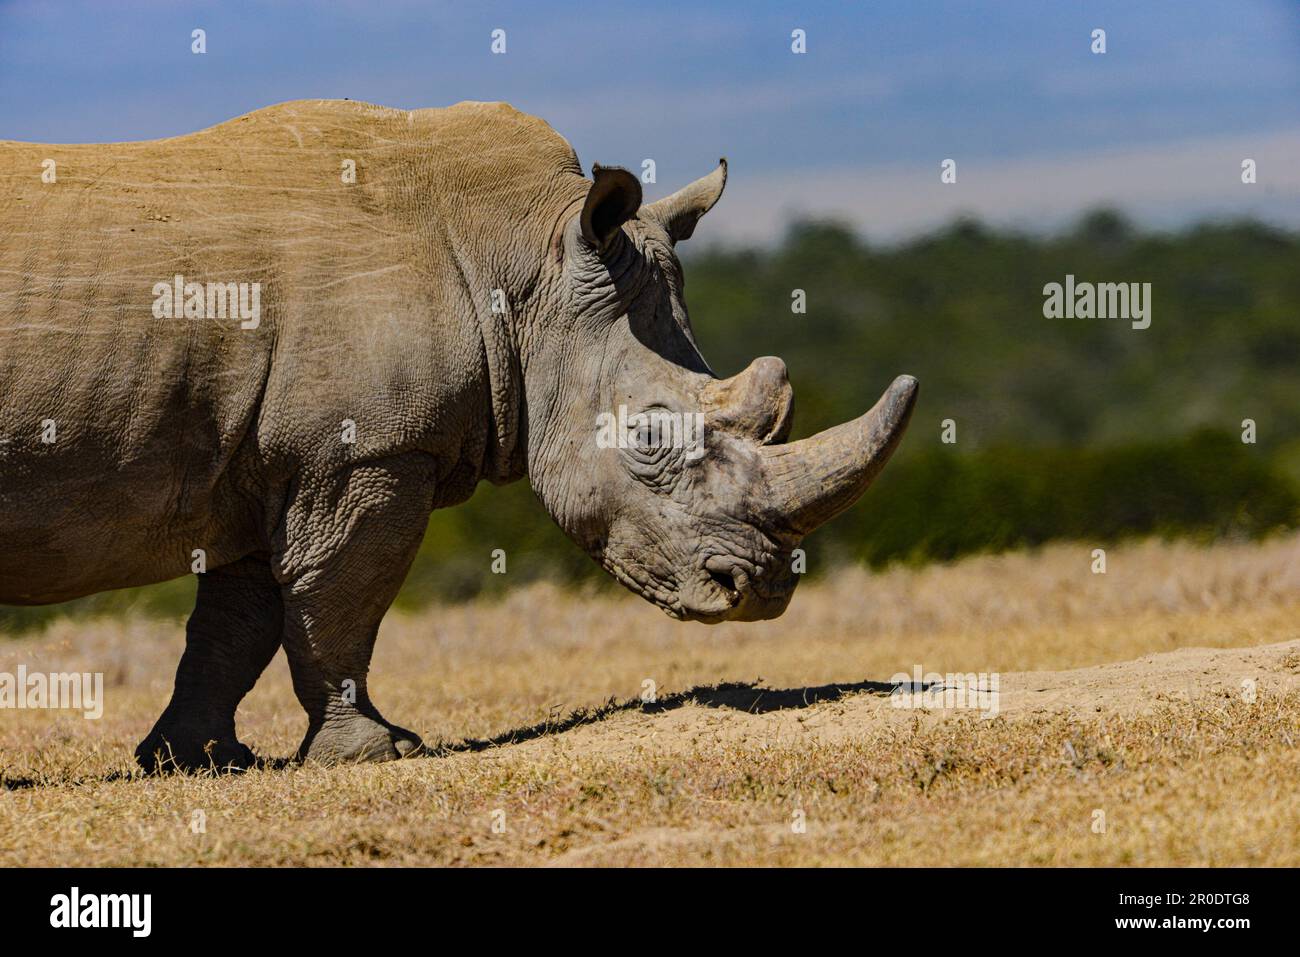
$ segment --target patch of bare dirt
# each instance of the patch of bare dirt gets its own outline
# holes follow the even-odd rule
[[[692,752],[705,745],[781,746],[834,743],[866,735],[886,724],[942,721],[973,714],[984,720],[1000,718],[1012,721],[1040,715],[1088,716],[1148,714],[1170,702],[1196,704],[1236,698],[1249,703],[1262,694],[1283,694],[1300,688],[1300,640],[1250,648],[1186,648],[1128,661],[1062,671],[1019,672],[997,676],[996,697],[981,699],[969,694],[965,705],[944,707],[943,687],[957,689],[955,681],[935,687],[935,706],[907,707],[908,695],[893,693],[897,686],[885,679],[799,689],[776,689],[747,684],[730,684],[696,689],[651,703],[627,702],[581,722],[560,736],[553,732],[513,743],[500,738],[498,746],[570,750],[614,759],[635,751]],[[976,687],[993,690],[988,681]]]

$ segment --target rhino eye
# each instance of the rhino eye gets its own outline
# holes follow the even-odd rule
[[[658,488],[670,487],[680,472],[681,452],[672,424],[672,419],[666,409],[656,408],[641,413],[629,420],[625,453],[625,461],[632,474],[647,485]]]
[[[634,431],[634,441],[637,447],[644,450],[652,450],[658,447],[662,444],[658,432],[650,423],[643,423]]]
[[[645,412],[633,418],[629,425],[629,446],[643,452],[651,452],[672,445],[671,428],[666,426],[667,419],[661,413]]]

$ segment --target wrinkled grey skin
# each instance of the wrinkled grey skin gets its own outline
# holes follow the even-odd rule
[[[624,170],[598,168],[585,180],[569,145],[542,122],[495,103],[406,112],[348,102],[306,101],[269,108],[190,136],[148,143],[69,147],[0,142],[0,550],[0,602],[34,605],[187,575],[196,548],[207,556],[171,702],[136,752],[144,769],[248,766],[254,755],[235,738],[234,710],[282,644],[309,723],[299,756],[328,763],[396,758],[417,751],[418,736],[381,718],[365,685],[376,632],[413,559],[431,510],[465,500],[479,481],[508,482],[526,476],[558,526],[622,583],[676,618],[709,622],[771,618],[785,610],[795,586],[790,554],[804,535],[857,499],[897,445],[916,397],[915,381],[901,376],[866,416],[801,442],[787,443],[793,397],[780,359],[761,358],[734,379],[716,380],[694,344],[675,249],[723,192],[726,166],[662,201],[642,206],[639,181]],[[242,330],[235,319],[154,319],[152,286],[181,272],[188,281],[261,281],[263,310],[258,328]],[[704,454],[695,458],[639,430],[627,449],[598,446],[597,416],[620,406],[705,414]],[[340,157],[356,157],[357,183],[339,183]],[[58,159],[59,183],[40,182],[42,158]],[[344,420],[356,423],[356,443],[341,441]],[[506,313],[492,310],[494,290],[504,293]],[[58,439],[40,441],[49,420]]]

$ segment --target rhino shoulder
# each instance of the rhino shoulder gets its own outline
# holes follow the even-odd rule
[[[474,141],[495,147],[518,147],[538,159],[542,159],[569,172],[581,174],[581,168],[572,145],[544,119],[519,110],[507,102],[466,100],[447,107],[412,110],[413,125],[426,131],[435,138]]]

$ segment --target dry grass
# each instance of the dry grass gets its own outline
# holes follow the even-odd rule
[[[0,645],[0,670],[105,671],[108,706],[99,722],[47,711],[0,711],[0,865],[179,864],[1300,864],[1300,807],[1292,793],[1300,772],[1300,645],[1272,647],[1300,639],[1300,535],[1257,545],[1193,546],[1144,543],[1111,550],[1107,576],[1089,574],[1089,546],[1070,546],[875,576],[853,569],[803,589],[778,622],[708,628],[671,622],[649,606],[609,590],[586,598],[543,586],[520,590],[501,603],[438,609],[385,623],[371,684],[386,715],[435,742],[513,738],[515,742],[382,766],[261,770],[230,777],[133,778],[130,752],[164,705],[182,641],[179,625],[138,620],[55,624],[42,636]],[[934,672],[1001,672],[1004,713],[991,721],[963,712],[901,712],[862,681],[882,682],[917,665]],[[304,726],[281,655],[240,711],[240,737],[268,758],[292,754]],[[639,695],[647,678],[658,686],[658,707],[610,709],[579,723],[574,714]],[[773,694],[746,689],[683,691],[759,679]],[[205,833],[190,830],[195,810],[207,816]],[[1096,811],[1105,813],[1105,833],[1093,832]],[[1108,662],[1132,663],[1048,674]]]

